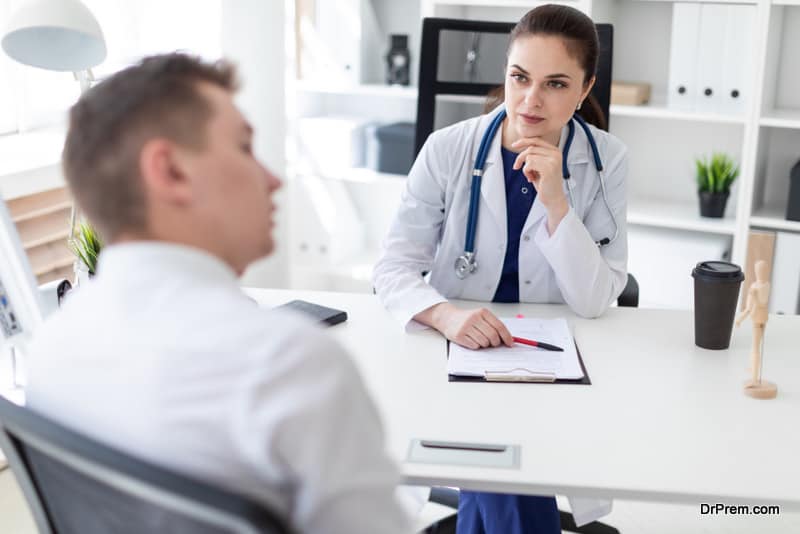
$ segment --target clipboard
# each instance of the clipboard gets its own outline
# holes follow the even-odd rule
[[[495,382],[512,383],[552,384],[564,384],[591,385],[592,383],[587,371],[579,348],[574,338],[573,338],[580,366],[583,373],[583,377],[579,379],[541,379],[523,380],[515,379],[511,377],[504,379],[500,377],[495,377],[490,380],[485,377],[475,376],[464,376],[448,374],[448,382],[472,382],[491,383]],[[449,358],[450,342],[448,339],[447,344],[447,357]]]

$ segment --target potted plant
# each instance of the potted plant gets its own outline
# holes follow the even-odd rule
[[[96,273],[98,257],[103,245],[103,243],[97,232],[91,224],[87,222],[82,222],[77,226],[75,234],[68,240],[68,245],[76,258],[75,264],[76,282],[79,286],[82,281],[91,277]]]
[[[723,217],[731,186],[739,174],[739,168],[730,157],[722,153],[713,153],[709,162],[708,158],[695,159],[697,184],[700,203],[700,216],[719,218]]]

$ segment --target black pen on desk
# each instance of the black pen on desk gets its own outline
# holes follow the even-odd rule
[[[551,351],[563,351],[564,349],[555,345],[529,339],[514,336],[513,339],[516,343],[518,343],[532,346]]]

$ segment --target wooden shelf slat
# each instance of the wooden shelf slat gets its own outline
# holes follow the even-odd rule
[[[70,210],[67,208],[60,211],[53,212],[43,216],[21,222],[17,224],[18,231],[24,248],[29,249],[50,242],[55,241],[69,237],[69,216]]]
[[[71,210],[72,206],[72,201],[65,201],[63,202],[42,208],[40,210],[28,212],[12,219],[16,223],[18,223],[41,217],[53,213],[66,210]]]
[[[23,243],[23,248],[27,249],[49,243],[56,242],[63,240],[65,241],[69,236],[69,230],[65,228],[65,230],[45,235],[29,241]]]
[[[35,275],[39,275],[61,267],[71,265],[74,260],[74,256],[67,246],[66,240],[48,243],[31,248],[27,251],[30,262]]]
[[[27,254],[33,271],[39,284],[55,280],[72,279],[74,257],[67,245],[70,229],[70,212],[74,204],[67,188],[63,186],[11,199],[6,201],[11,217],[16,225],[23,247]]]
[[[66,187],[61,187],[21,197],[7,201],[8,208],[12,218],[15,223],[25,221],[68,208],[72,207],[72,200]]]
[[[71,265],[67,267],[62,267],[37,276],[37,280],[38,284],[44,284],[51,281],[56,280],[68,279],[68,280],[72,281],[73,277],[73,271]]]

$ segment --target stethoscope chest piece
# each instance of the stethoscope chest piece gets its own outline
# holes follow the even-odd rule
[[[461,279],[465,279],[467,275],[472,274],[477,268],[477,263],[472,252],[466,252],[457,258],[454,265],[457,278]]]

